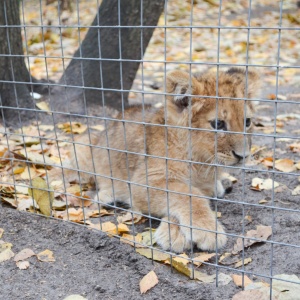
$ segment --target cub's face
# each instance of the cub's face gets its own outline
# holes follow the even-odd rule
[[[250,156],[251,138],[247,133],[252,133],[252,118],[254,111],[254,101],[244,100],[234,100],[234,98],[254,98],[258,89],[258,75],[252,71],[247,72],[242,69],[233,68],[225,72],[219,72],[218,85],[218,93],[219,99],[216,99],[216,75],[209,73],[190,78],[189,74],[179,71],[174,71],[168,75],[167,84],[168,93],[178,94],[169,98],[167,109],[169,117],[168,122],[194,128],[191,133],[192,160],[197,161],[211,163],[216,162],[223,165],[235,165],[247,160]]]

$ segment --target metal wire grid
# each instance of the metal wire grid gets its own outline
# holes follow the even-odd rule
[[[102,61],[116,61],[120,62],[121,89],[117,89],[93,88],[102,91],[102,107],[105,111],[105,102],[104,91],[108,90],[116,92],[129,92],[129,90],[123,89],[122,67],[122,63],[128,61],[135,61],[140,62],[142,73],[142,90],[131,90],[132,92],[141,94],[142,98],[141,104],[143,108],[143,121],[136,121],[126,120],[124,116],[124,101],[122,93],[122,119],[117,119],[107,116],[100,117],[78,114],[66,114],[71,124],[71,117],[84,117],[88,125],[91,118],[104,122],[107,146],[100,145],[96,146],[92,145],[91,140],[91,135],[89,126],[88,127],[89,144],[83,144],[88,146],[107,150],[109,154],[111,150],[126,153],[126,161],[128,177],[127,180],[113,177],[112,169],[110,169],[110,176],[96,173],[93,160],[94,172],[87,172],[79,170],[77,161],[77,168],[72,169],[95,177],[95,182],[97,176],[103,177],[111,180],[112,184],[113,195],[115,195],[114,185],[114,181],[121,181],[128,184],[130,196],[132,184],[147,188],[148,202],[150,206],[149,189],[160,190],[166,193],[167,201],[169,204],[169,193],[186,195],[190,197],[190,208],[192,208],[191,197],[196,195],[191,193],[191,186],[188,194],[178,192],[168,189],[168,178],[166,178],[166,185],[165,189],[152,186],[148,184],[148,173],[147,158],[157,158],[165,160],[166,168],[166,174],[168,174],[168,161],[178,161],[190,164],[200,164],[206,166],[220,167],[223,166],[216,161],[213,163],[197,162],[192,160],[191,155],[187,161],[168,157],[168,149],[167,145],[168,137],[168,128],[175,128],[189,130],[189,145],[191,145],[191,130],[215,132],[215,149],[217,149],[218,140],[216,134],[220,131],[214,129],[210,130],[198,128],[192,128],[190,119],[189,127],[177,126],[166,124],[154,124],[145,122],[145,95],[162,95],[166,106],[166,95],[181,96],[177,94],[169,94],[165,92],[149,92],[144,90],[144,63],[155,63],[159,62],[164,64],[164,77],[166,86],[166,80],[167,66],[168,62],[165,54],[164,60],[155,61],[151,60],[128,60],[121,57],[118,59],[107,59],[101,57],[101,50],[98,57],[94,58],[72,57],[65,56],[61,46],[62,52],[61,58],[63,63],[63,69],[65,70],[64,59],[79,59],[82,61],[86,59],[100,61],[100,74],[102,86],[103,86],[103,80]],[[248,99],[246,87],[245,98],[234,98],[234,100],[239,100],[244,101],[246,106],[246,101],[272,102],[275,106],[274,113],[274,134],[250,133],[246,133],[246,124],[244,124],[244,144],[248,135],[255,137],[266,137],[273,138],[273,155],[275,158],[276,140],[276,123],[278,99],[279,75],[280,69],[287,68],[300,68],[300,66],[285,66],[280,64],[280,45],[282,30],[299,30],[299,28],[281,27],[282,21],[283,0],[280,1],[280,18],[278,26],[270,27],[259,27],[251,26],[251,7],[252,1],[249,0],[249,4],[247,26],[240,27],[228,26],[222,26],[221,22],[222,6],[222,0],[220,0],[219,7],[218,26],[194,26],[191,12],[190,26],[171,26],[167,24],[168,5],[168,1],[166,0],[164,13],[165,15],[165,25],[154,27],[164,29],[164,42],[166,47],[167,39],[167,28],[186,28],[190,30],[190,61],[171,62],[176,65],[183,64],[188,64],[191,72],[192,66],[203,65],[217,67],[216,85],[217,89],[214,97],[203,95],[203,98],[210,98],[217,99],[216,111],[218,111],[218,100],[225,98],[218,95],[218,77],[221,67],[228,66],[232,66],[232,64],[224,63],[220,63],[220,37],[222,33],[222,29],[235,29],[239,30],[243,29],[247,30],[246,64],[236,64],[233,66],[242,66],[246,68],[246,73],[248,76],[248,67],[276,68],[276,100],[260,99]],[[166,140],[165,141],[165,156],[152,155],[146,154],[146,141],[144,145],[144,153],[139,153],[128,150],[126,139],[126,124],[135,124],[142,125],[144,129],[144,134],[146,137],[146,125],[155,126],[164,128]],[[277,62],[273,65],[261,65],[249,63],[249,46],[250,30],[260,30],[262,29],[274,29],[278,30],[278,47],[276,57]],[[196,29],[200,30],[205,28],[218,30],[217,62],[194,62],[192,59],[192,30]],[[270,256],[270,275],[258,274],[254,272],[247,271],[243,265],[241,270],[219,264],[217,257],[214,263],[208,262],[202,263],[215,268],[216,274],[216,285],[218,281],[218,273],[220,269],[242,273],[244,280],[244,275],[254,275],[271,280],[270,291],[270,299],[272,299],[273,257],[273,246],[277,245],[291,247],[298,249],[299,245],[273,241],[273,235],[270,240],[264,241],[271,245]],[[202,198],[215,200],[215,212],[217,215],[218,207],[218,203],[237,203],[241,206],[243,220],[245,220],[245,209],[250,207],[264,207],[272,210],[272,228],[274,228],[274,211],[279,210],[290,212],[300,212],[300,210],[278,207],[274,204],[275,196],[274,187],[273,185],[271,200],[271,205],[263,205],[230,199],[230,196],[225,199],[219,199],[216,197],[201,196]],[[135,183],[131,181],[128,165],[128,154],[132,154],[145,157],[146,184]],[[125,150],[116,149],[109,146],[109,139],[107,133],[107,123],[112,121],[115,122],[121,122],[123,126]],[[232,166],[225,166],[229,169],[238,169],[242,170],[242,198],[245,198],[245,171],[254,171],[262,173],[268,173],[274,182],[275,175],[284,173],[275,170],[275,162],[273,162],[273,170],[265,170],[250,168],[244,165],[242,167]],[[78,88],[83,90],[83,100],[86,113],[87,109],[85,94],[85,90],[83,73],[81,71],[83,86],[72,86],[65,84],[50,83],[45,84],[50,87],[57,86]],[[131,28],[131,26],[121,26],[120,17],[120,0],[118,2],[119,25],[113,27],[119,29],[119,52],[121,53],[122,46],[121,41],[121,28]],[[141,0],[141,26],[135,26],[141,29],[141,57],[143,52],[142,30],[153,26],[143,26],[143,0]],[[77,0],[76,5],[78,20],[78,24],[66,26],[78,30],[78,38],[80,44],[80,36],[79,31],[81,27],[79,17],[79,5]],[[243,221],[242,226],[242,234],[225,233],[227,236],[236,238],[239,237],[243,238],[243,244],[245,239],[245,222]],[[40,9],[41,23],[40,27],[43,34],[46,28],[53,28],[53,26],[43,24],[42,1],[40,0]],[[27,109],[23,108],[2,106],[2,108],[8,108],[13,109],[18,113],[22,110],[34,111],[38,114],[39,110],[34,108]],[[129,211],[135,214],[140,213],[119,207],[114,203],[109,207],[123,211]],[[152,228],[152,220],[160,220],[150,214],[140,214],[150,219],[149,220],[150,227]],[[20,56],[28,60],[29,71],[30,69],[29,58],[36,56],[28,54],[28,48],[26,48],[26,54]],[[59,151],[59,142],[64,141],[59,138],[55,129],[55,138],[51,139],[56,143]],[[33,25],[20,25],[24,32],[25,43],[27,47],[26,27],[30,27]],[[61,160],[61,165],[49,164],[45,162],[45,166],[64,169]],[[45,45],[43,58],[47,69],[47,58],[54,58],[46,54]],[[281,135],[282,138],[298,139],[298,136],[286,135]],[[10,83],[15,84],[19,83],[32,85],[41,83],[31,83],[19,82],[14,80]],[[64,115],[65,113],[50,109],[52,115],[57,114]],[[74,135],[72,135],[72,143],[75,150],[75,144],[81,145],[82,143],[74,141]],[[196,229],[191,222],[190,226],[180,225],[181,226],[190,228],[192,236],[192,229]],[[60,25],[54,26],[60,30],[66,27],[59,21]],[[24,1],[21,1],[22,14],[24,19]],[[98,45],[100,50],[101,40],[100,31],[99,30]],[[22,132],[19,136],[23,139],[24,145],[26,135]],[[168,214],[168,224],[174,224],[170,219],[170,211]],[[13,175],[13,183],[15,186],[19,185]],[[284,103],[297,104],[297,101],[287,101]],[[173,253],[161,250],[169,254],[172,262]],[[287,173],[292,176],[299,176],[299,173]],[[235,134],[242,134],[239,132],[235,132],[229,131],[226,133]],[[6,136],[8,148],[9,146],[9,133]],[[136,233],[134,224],[132,224],[132,233]],[[243,249],[242,254],[242,261],[244,261],[245,252]],[[18,25],[6,25],[6,27],[18,27]],[[71,196],[66,190],[66,185],[64,195]],[[12,164],[19,159],[10,159]],[[216,254],[220,254],[220,249],[216,248]],[[86,28],[99,27],[95,26],[83,26]],[[167,120],[167,110],[165,110],[165,120]],[[84,200],[81,190],[80,199]],[[215,185],[218,180],[215,174]],[[258,240],[254,238],[246,238],[250,240]],[[216,238],[219,233],[216,231],[211,231],[216,233]],[[42,138],[39,136],[31,136],[35,138]],[[191,7],[193,7],[193,0],[191,0]],[[16,55],[10,54],[11,57],[21,55]],[[157,249],[152,246],[148,247],[152,249]],[[62,47],[62,34],[60,42]],[[99,6],[99,0],[97,0],[97,6]],[[189,115],[192,114],[189,107]],[[134,244],[140,244],[136,240]],[[98,198],[99,207],[101,203]],[[205,232],[210,230],[202,229]],[[6,56],[4,53],[0,56]],[[8,44],[10,44],[9,37]],[[99,218],[101,224],[102,220]],[[281,280],[291,282],[293,281]],[[193,263],[192,267],[194,271]]]

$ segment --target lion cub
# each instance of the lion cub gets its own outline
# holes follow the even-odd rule
[[[224,246],[227,240],[223,227],[216,219],[215,213],[210,208],[209,201],[201,196],[211,196],[215,194],[220,197],[224,196],[224,189],[221,183],[222,172],[209,164],[217,164],[227,166],[237,165],[250,156],[250,136],[242,134],[244,131],[251,132],[251,118],[254,112],[254,101],[233,100],[232,98],[244,98],[246,91],[248,99],[256,96],[258,80],[258,74],[249,70],[247,80],[245,69],[232,68],[225,72],[219,72],[218,85],[218,94],[221,99],[216,100],[216,76],[211,73],[194,76],[182,71],[172,71],[167,76],[166,93],[177,95],[167,95],[166,107],[157,108],[147,107],[144,111],[139,107],[132,107],[124,112],[124,117],[120,114],[118,119],[107,121],[107,131],[100,134],[80,137],[77,141],[73,155],[70,161],[70,167],[80,170],[80,173],[67,169],[67,178],[78,179],[78,173],[81,181],[95,181],[98,192],[96,200],[103,204],[120,201],[132,206],[132,211],[162,218],[162,222],[155,232],[156,241],[163,249],[180,252],[195,245],[203,250],[213,250]],[[215,193],[215,176],[217,176],[217,189]]]

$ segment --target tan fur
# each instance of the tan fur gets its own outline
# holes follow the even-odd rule
[[[122,201],[132,206],[132,210],[151,216],[164,218],[157,230],[155,236],[158,243],[163,248],[178,252],[191,248],[195,244],[203,250],[211,250],[225,245],[227,239],[222,226],[216,219],[207,199],[201,198],[201,195],[212,196],[215,192],[215,167],[180,161],[191,160],[195,162],[216,163],[223,165],[234,165],[240,162],[232,151],[241,156],[250,154],[250,139],[244,136],[244,116],[250,119],[254,111],[254,104],[250,101],[234,100],[230,98],[242,98],[246,96],[252,99],[256,94],[258,77],[255,72],[249,71],[247,82],[247,96],[245,91],[246,75],[244,70],[234,68],[224,72],[220,72],[218,80],[218,96],[226,98],[216,101],[216,75],[209,73],[192,77],[187,73],[180,71],[174,71],[168,74],[166,92],[180,95],[167,95],[166,107],[156,109],[148,107],[144,111],[139,107],[130,108],[124,112],[124,120],[141,122],[141,124],[120,121],[123,115],[119,114],[119,121],[107,121],[107,133],[82,137],[77,140],[76,154],[72,157],[70,167],[80,170],[80,181],[93,181],[97,183],[98,194],[96,199],[105,204],[115,200]],[[216,102],[218,119],[226,122],[228,130],[238,133],[212,132],[171,127],[180,126],[213,130],[210,122],[216,119]],[[218,181],[216,195],[223,194],[221,182]],[[78,178],[77,172],[68,171],[67,176],[73,175]],[[218,168],[217,176],[221,181],[222,173]],[[214,156],[217,141],[217,157]],[[166,157],[176,159],[166,161]],[[200,195],[190,197],[185,194]],[[170,125],[170,127],[154,125]],[[251,132],[251,126],[246,131]],[[92,147],[80,144],[94,145]],[[191,233],[190,225],[194,228]],[[185,96],[190,93],[194,96]],[[147,189],[146,185],[153,187]]]

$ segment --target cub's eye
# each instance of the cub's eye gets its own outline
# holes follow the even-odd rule
[[[250,127],[251,123],[251,118],[246,118],[246,127]]]
[[[215,129],[220,130],[226,130],[226,123],[222,120],[214,120],[210,122],[211,126]]]

